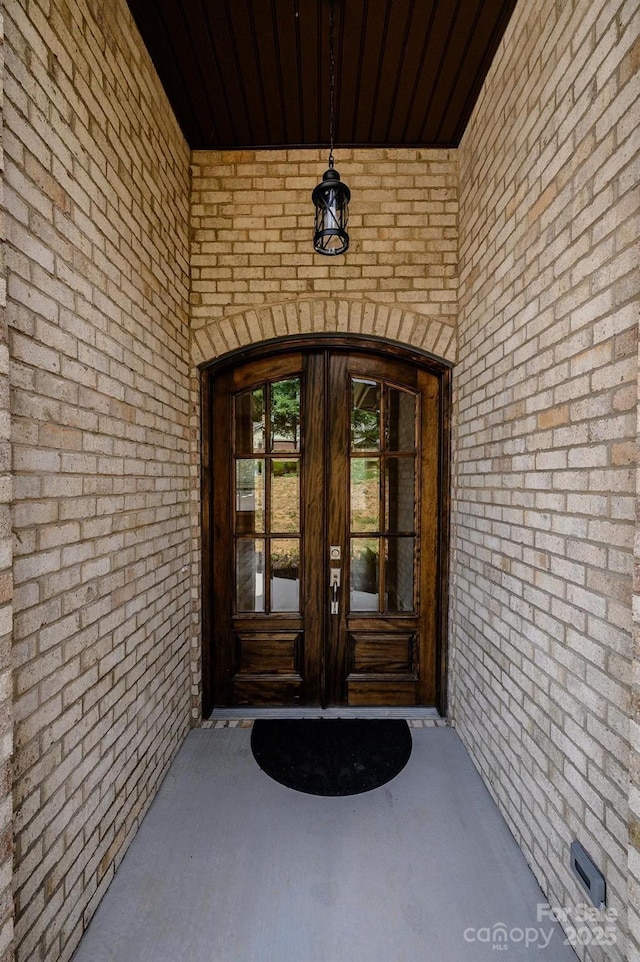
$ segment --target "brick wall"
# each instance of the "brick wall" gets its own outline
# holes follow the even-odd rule
[[[634,599],[634,660],[632,676],[632,703],[630,744],[631,750],[630,777],[629,833],[629,861],[627,901],[628,910],[629,945],[628,954],[629,962],[640,962],[640,597],[637,587]],[[640,556],[638,549],[640,539],[636,538],[636,587],[640,582],[639,576]]]
[[[411,150],[337,150],[336,167],[351,190],[350,247],[346,254],[336,259],[313,253],[313,207],[310,195],[326,167],[327,153],[314,150],[283,151],[194,152],[192,168],[191,314],[194,339],[194,361],[200,363],[237,346],[273,336],[305,330],[345,330],[391,336],[453,360],[455,350],[454,331],[457,309],[457,163],[455,151]]]
[[[16,948],[19,961],[68,959],[90,915],[109,882],[188,725],[190,605],[188,247],[189,153],[123,1],[7,0],[6,9],[5,131],[9,340],[11,360],[15,555],[15,624],[13,654],[15,733]],[[0,740],[0,765],[7,754]],[[8,814],[2,807],[0,832]]]
[[[619,914],[614,947],[579,947],[582,958],[624,960],[627,901],[631,603],[635,522],[635,471],[638,298],[637,230],[638,86],[638,4],[606,1],[529,0],[519,3],[460,148],[460,269],[459,362],[455,377],[455,410],[451,625],[453,634],[452,705],[458,729],[553,904],[573,910],[586,896],[569,869],[569,843],[577,837],[606,874],[610,908]]]
[[[5,222],[3,214],[0,223],[0,445],[1,456],[0,479],[0,757],[0,962],[10,962],[13,958],[13,908],[12,885],[13,853],[12,784],[12,765],[11,761],[13,737],[11,659],[11,650],[13,577],[12,571],[11,502],[12,497],[9,392],[9,356],[7,339],[5,245]],[[5,170],[2,150],[4,50],[4,19],[0,8],[0,170]],[[4,189],[0,178],[0,210],[4,210]]]

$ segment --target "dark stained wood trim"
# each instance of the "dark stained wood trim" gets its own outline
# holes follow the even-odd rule
[[[421,504],[420,517],[421,521],[420,542],[422,556],[419,563],[420,585],[419,593],[420,605],[420,633],[426,635],[420,647],[428,663],[419,665],[420,704],[434,704],[437,697],[437,678],[439,674],[437,661],[439,600],[439,578],[438,553],[441,522],[440,472],[439,453],[441,438],[439,399],[443,384],[421,371],[418,379],[422,399],[420,452],[421,462],[420,474],[421,478],[420,496],[426,503]],[[433,598],[435,606],[429,604]],[[425,612],[425,604],[430,606]]]
[[[202,698],[203,717],[209,717],[214,706],[212,685],[211,644],[205,644],[203,639],[209,639],[212,625],[212,609],[210,595],[206,588],[213,581],[210,528],[212,503],[211,436],[210,396],[211,378],[202,374],[200,387],[201,411],[201,527],[200,533],[202,570],[201,575],[201,594],[202,598],[201,617],[201,627],[202,633],[201,646]]]
[[[229,542],[231,535],[229,524],[231,513],[231,480],[229,476],[224,484],[215,484],[212,470],[212,486],[210,504],[210,522],[207,534],[210,540],[211,569],[211,581],[204,588],[204,594],[211,604],[210,633],[208,637],[213,639],[209,660],[211,671],[210,684],[215,702],[227,704],[231,687],[229,647],[232,643],[229,627],[232,608],[232,585],[234,581],[230,572],[224,569],[224,559],[230,556]],[[232,371],[227,371],[218,378],[210,386],[211,465],[226,464],[230,467],[226,454],[230,445],[230,414]],[[219,594],[216,612],[213,611],[210,587],[214,584],[219,584]]]
[[[447,717],[448,707],[449,589],[451,489],[452,371],[449,367],[442,370],[440,401],[440,488],[439,492],[440,508],[440,532],[438,550],[438,566],[439,578],[438,595],[440,603],[437,660],[439,667],[437,706],[442,717]]]
[[[244,346],[205,363],[199,367],[204,372],[211,372],[216,375],[229,368],[233,368],[242,363],[262,358],[268,358],[291,352],[325,348],[334,351],[375,355],[386,359],[394,357],[401,361],[411,363],[439,375],[453,367],[451,363],[433,356],[427,352],[383,337],[357,334],[339,335],[328,333],[319,334],[298,334],[269,339],[248,347]]]
[[[347,470],[349,445],[348,418],[344,415],[328,428],[329,444],[328,461],[331,465],[327,511],[329,527],[327,539],[329,545],[339,545],[342,550],[342,558],[338,566],[341,570],[341,585],[338,592],[339,613],[329,615],[329,622],[326,634],[328,650],[325,660],[326,681],[324,695],[327,704],[341,704],[346,698],[345,688],[347,673],[347,630],[345,598],[348,592],[348,534],[346,526],[346,505],[348,486]],[[329,400],[339,395],[344,396],[347,388],[347,355],[337,357],[330,368],[327,395]],[[329,592],[327,588],[325,596],[329,604]]]
[[[320,670],[324,662],[322,651],[326,630],[327,611],[323,601],[326,596],[326,533],[324,529],[324,502],[325,498],[324,479],[307,470],[308,463],[318,463],[323,456],[326,433],[326,410],[314,403],[314,399],[325,394],[323,381],[325,368],[323,352],[313,351],[306,357],[304,367],[304,392],[302,400],[302,503],[303,509],[302,528],[306,552],[302,560],[301,589],[304,604],[303,617],[305,626],[304,639],[304,666],[305,692],[306,704],[320,703],[317,694],[323,689],[324,683]],[[312,557],[316,564],[307,565],[305,560]]]

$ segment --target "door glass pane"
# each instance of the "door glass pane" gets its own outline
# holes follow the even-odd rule
[[[242,455],[261,453],[265,450],[265,420],[264,389],[262,386],[254,390],[244,392],[235,398],[235,437],[236,453]]]
[[[271,384],[271,452],[298,452],[300,447],[300,378],[292,378],[276,382]]]
[[[391,533],[412,533],[414,529],[415,497],[415,463],[414,458],[387,458],[386,465],[385,509],[387,531]]]
[[[414,538],[409,538],[387,538],[385,563],[386,567],[386,602],[385,607],[386,611],[405,612],[413,611],[414,605],[413,595],[414,587]]]
[[[379,540],[375,538],[351,538],[350,576],[350,611],[377,611],[379,595]]]
[[[386,425],[388,449],[392,451],[414,451],[416,442],[416,400],[415,395],[391,387],[388,392],[387,421]]]
[[[264,461],[260,459],[237,459],[236,464],[236,520],[235,529],[237,533],[262,533],[264,529]]]
[[[271,544],[271,611],[299,611],[299,590],[300,586],[299,573],[299,539],[272,539]]]
[[[261,612],[265,611],[264,600],[264,540],[260,539],[252,540],[236,540],[236,609],[240,612]]]
[[[352,378],[351,437],[352,450],[371,451],[380,450],[380,386],[378,382]]]
[[[351,531],[378,531],[380,526],[380,495],[379,491],[380,481],[380,465],[378,459],[355,458],[351,459],[351,487],[350,491],[351,509]]]
[[[299,466],[299,460],[271,460],[271,503],[270,507],[271,515],[270,532],[299,532],[300,505]]]

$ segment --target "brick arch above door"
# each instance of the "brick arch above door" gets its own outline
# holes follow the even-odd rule
[[[452,364],[456,361],[457,343],[455,329],[437,318],[416,313],[399,307],[358,299],[328,297],[324,298],[304,298],[263,306],[214,320],[192,332],[192,358],[195,365],[199,366],[232,351],[265,341],[290,335],[332,333],[379,337],[421,350]]]

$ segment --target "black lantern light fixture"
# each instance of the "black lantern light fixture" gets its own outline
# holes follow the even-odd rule
[[[328,164],[328,168],[323,175],[321,183],[316,186],[312,194],[312,200],[315,206],[315,218],[314,251],[324,255],[337,255],[345,253],[349,246],[349,236],[347,232],[348,218],[348,206],[350,199],[350,190],[340,179],[339,172],[335,170],[333,153],[334,141],[335,95],[334,26],[333,0],[329,0],[330,4],[329,25],[330,112],[329,117],[330,150]]]

